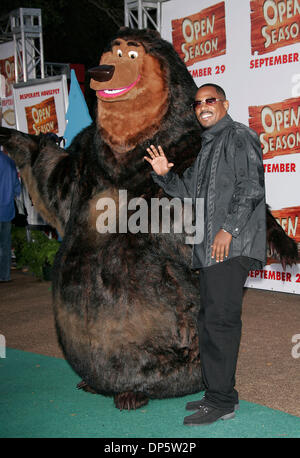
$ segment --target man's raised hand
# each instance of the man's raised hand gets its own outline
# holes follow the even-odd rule
[[[173,163],[169,163],[167,159],[161,146],[160,146],[156,149],[155,145],[151,145],[150,148],[147,148],[147,152],[149,153],[150,157],[144,155],[144,159],[148,161],[151,165],[154,171],[159,175],[163,175],[167,174],[174,165]]]

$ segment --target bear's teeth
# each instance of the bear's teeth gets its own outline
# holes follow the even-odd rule
[[[122,89],[114,89],[110,90],[108,89],[103,91],[108,94],[115,94],[120,92],[124,90]]]

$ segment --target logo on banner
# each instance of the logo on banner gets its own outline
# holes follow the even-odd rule
[[[225,3],[222,2],[201,11],[193,15],[179,19],[172,20],[172,39],[174,48],[187,66],[203,60],[212,58],[226,53],[226,41],[225,18]]]
[[[285,231],[289,237],[293,238],[297,244],[298,248],[298,253],[300,248],[300,206],[295,207],[291,207],[285,208],[278,210],[272,210],[272,214],[277,221]],[[268,264],[273,263],[280,263],[280,261],[272,258],[268,258]],[[300,282],[300,273],[297,277],[297,282]]]
[[[300,5],[299,0],[251,0],[251,39],[252,55],[256,52],[260,54],[268,53],[282,47],[290,45],[300,41],[299,23],[300,15]]]
[[[285,231],[289,237],[293,238],[300,245],[300,206],[296,207],[284,208],[280,210],[272,210],[272,214],[274,217]]]
[[[12,88],[13,84],[15,81],[15,71],[14,56],[10,56],[5,59],[0,59],[0,74],[4,76],[5,80],[5,94],[1,95],[3,97],[8,97],[12,95]]]
[[[12,91],[13,85],[15,81],[15,71],[14,56],[11,56],[4,59],[0,59],[0,74],[1,78],[0,83],[0,125],[8,127],[15,127],[16,120],[15,117],[14,103]]]
[[[38,104],[26,107],[25,106],[26,117],[28,129],[28,133],[38,135],[41,133],[53,132],[56,133],[58,132],[58,123],[54,97],[52,96]]]
[[[282,102],[265,105],[249,107],[249,127],[256,131],[259,135],[263,150],[263,160],[268,159],[276,156],[296,153],[300,153],[300,131],[299,127],[300,121],[300,98],[287,99]]]

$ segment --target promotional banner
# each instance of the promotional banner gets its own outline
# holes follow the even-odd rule
[[[15,45],[12,39],[11,40],[0,44],[0,95],[1,99],[0,114],[0,125],[10,128],[16,128],[16,123],[14,102],[13,95],[13,86],[15,82]],[[30,64],[30,52],[28,52],[28,77],[29,79],[34,77],[34,68]],[[20,79],[22,79],[23,70],[20,66],[22,59],[22,52],[19,53],[19,71]]]
[[[66,126],[66,120],[65,116],[68,102],[67,83],[65,74],[53,77],[31,80],[25,83],[13,84],[13,94],[16,117],[16,128],[22,132],[34,135],[44,134],[52,132],[60,137],[64,134]],[[27,221],[30,226],[39,226],[47,224],[36,211],[26,188],[22,184],[22,201],[27,214]]]
[[[222,2],[206,9],[187,18],[176,19],[172,21],[172,36],[173,46],[186,64],[188,66],[200,61],[221,55],[226,53],[225,9],[224,2]]]
[[[1,94],[0,121],[0,125],[10,128],[15,128],[16,126],[15,113],[13,95],[13,85],[15,81],[15,73],[14,50],[14,45],[13,40],[9,42],[3,43],[0,44],[0,82]]]
[[[260,137],[265,172],[266,200],[274,216],[289,236],[295,240],[300,248],[300,50],[300,0],[225,0],[221,2],[214,0],[190,0],[186,3],[179,0],[170,0],[162,4],[162,36],[173,44],[198,86],[210,82],[220,85],[225,91],[230,104],[229,113],[234,120],[241,122],[255,130]],[[284,271],[280,263],[269,257],[267,264],[262,270],[250,272],[245,286],[300,294],[300,264]]]
[[[66,121],[65,117],[67,106],[68,97],[67,92],[67,83],[65,74],[53,77],[33,80],[26,83],[22,83],[14,84],[13,91],[16,114],[16,119],[17,129],[23,132],[37,135],[40,133],[46,133],[53,132],[59,136],[63,136],[66,126]]]

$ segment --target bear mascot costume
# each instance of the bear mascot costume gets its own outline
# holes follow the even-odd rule
[[[57,229],[63,239],[53,269],[53,305],[58,338],[66,359],[82,380],[78,387],[113,397],[117,408],[134,409],[146,404],[149,398],[162,398],[180,396],[200,391],[202,387],[198,342],[197,317],[201,305],[198,290],[198,274],[190,269],[191,246],[185,243],[185,234],[150,230],[150,199],[166,196],[151,179],[151,167],[143,158],[150,144],[162,146],[177,173],[181,174],[193,161],[199,152],[201,128],[190,106],[194,98],[197,88],[185,65],[170,44],[153,31],[122,28],[103,53],[99,66],[90,70],[92,88],[97,92],[97,113],[94,122],[78,134],[66,150],[62,149],[45,135],[33,136],[11,129],[0,128],[0,141],[15,161],[37,209],[47,222]],[[149,205],[149,230],[133,233],[125,229],[119,213],[124,211],[124,201],[120,197],[120,191],[126,192],[126,199],[143,198]],[[288,237],[267,209],[268,239],[269,247],[276,251],[283,264],[296,262],[297,250],[294,241]],[[107,221],[113,218],[115,230],[99,230],[99,219],[105,215]],[[128,205],[128,216],[134,216]],[[103,202],[115,204],[103,207]]]

